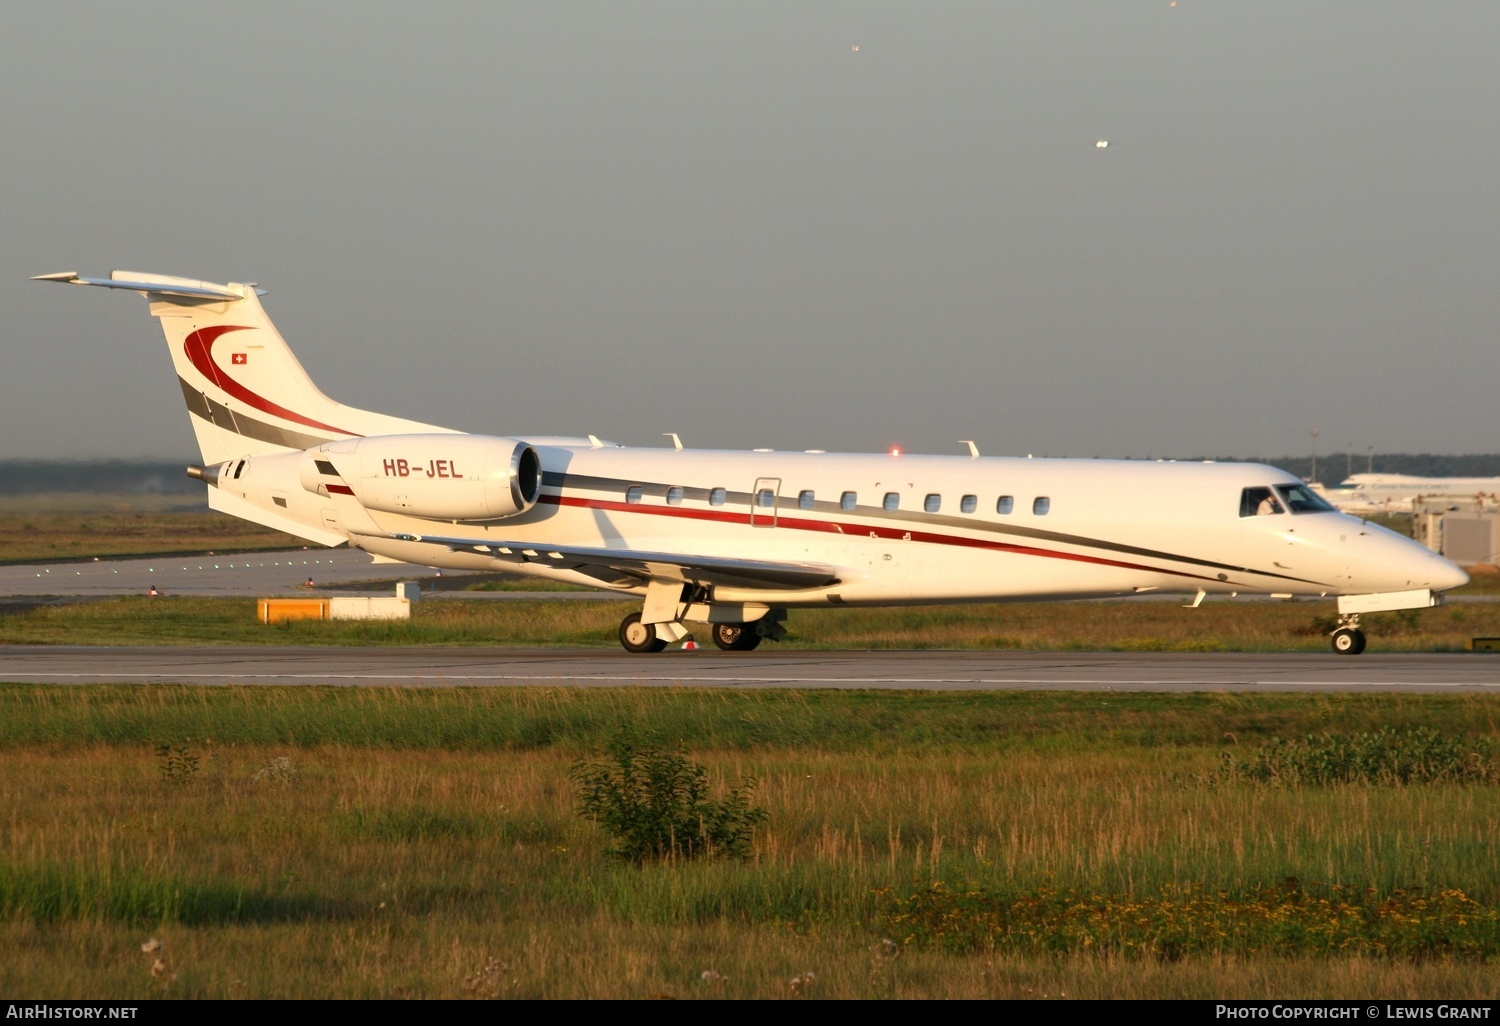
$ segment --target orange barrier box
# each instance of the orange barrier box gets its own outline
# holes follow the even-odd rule
[[[308,619],[325,620],[329,619],[329,598],[263,598],[258,601],[258,620],[267,624],[296,619]]]

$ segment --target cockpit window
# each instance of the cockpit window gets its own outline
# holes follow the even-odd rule
[[[1301,484],[1291,485],[1280,484],[1272,486],[1245,488],[1242,492],[1240,517],[1273,515],[1287,513],[1298,514],[1336,511],[1334,507],[1310,488]]]
[[[1325,512],[1335,511],[1335,507],[1305,485],[1277,485],[1276,491],[1293,514]]]
[[[1275,495],[1270,487],[1250,487],[1242,490],[1240,516],[1245,517],[1281,514],[1285,511],[1280,499]]]

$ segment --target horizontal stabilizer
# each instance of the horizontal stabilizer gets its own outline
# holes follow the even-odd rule
[[[560,547],[524,543],[427,536],[397,535],[398,540],[446,545],[450,550],[475,553],[506,562],[540,564],[554,568],[575,570],[604,569],[646,582],[652,580],[737,587],[789,589],[813,589],[838,584],[840,579],[834,567],[822,565],[602,548]]]
[[[31,280],[48,281],[122,289],[148,294],[167,295],[195,299],[226,300],[230,301],[243,299],[243,294],[226,286],[184,279],[138,280],[132,277],[125,277],[130,273],[115,271],[108,279],[83,277],[74,272],[64,272],[34,276]]]

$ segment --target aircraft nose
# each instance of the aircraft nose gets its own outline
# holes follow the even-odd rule
[[[1471,577],[1461,568],[1443,557],[1435,557],[1440,565],[1434,569],[1434,580],[1430,589],[1435,592],[1440,592],[1460,587],[1469,583]]]
[[[1426,589],[1436,593],[1459,587],[1469,582],[1468,574],[1449,560],[1412,539],[1384,531],[1372,531],[1360,537],[1362,559],[1353,576],[1356,582],[1372,591],[1399,591]]]
[[[1425,587],[1436,593],[1459,587],[1469,582],[1469,575],[1454,563],[1418,543],[1407,541],[1406,545],[1407,555],[1402,561],[1402,571],[1410,580],[1409,586]]]

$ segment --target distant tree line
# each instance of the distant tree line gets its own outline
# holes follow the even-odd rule
[[[98,460],[0,460],[0,495],[58,494],[63,493],[192,495],[201,494],[203,484],[185,476],[186,461],[102,459]]]

